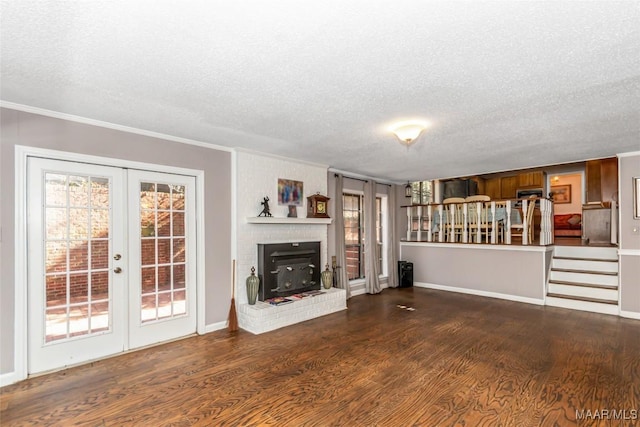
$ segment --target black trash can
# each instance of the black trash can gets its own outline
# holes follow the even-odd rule
[[[398,261],[398,267],[399,287],[403,288],[408,287],[413,287],[413,263],[405,261]]]

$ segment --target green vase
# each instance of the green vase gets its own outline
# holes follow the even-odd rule
[[[333,275],[332,271],[329,270],[329,267],[327,263],[325,269],[321,274],[321,279],[324,289],[328,289],[327,290],[331,288],[333,283]]]
[[[259,277],[255,275],[255,268],[251,266],[251,274],[246,280],[246,284],[248,303],[251,305],[255,305],[259,289]]]

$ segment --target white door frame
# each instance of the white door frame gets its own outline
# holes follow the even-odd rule
[[[204,226],[204,171],[184,168],[82,154],[20,145],[15,145],[15,239],[14,244],[15,262],[14,295],[14,367],[15,382],[26,379],[28,375],[27,357],[28,352],[27,277],[27,258],[27,157],[40,157],[58,160],[97,164],[116,167],[193,176],[196,180],[196,244],[197,251],[196,264],[196,273],[197,285],[196,289],[197,307],[197,333],[202,334],[206,333],[205,322],[205,303]]]

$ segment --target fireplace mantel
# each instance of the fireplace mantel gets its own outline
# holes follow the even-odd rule
[[[246,217],[246,223],[255,224],[309,224],[326,225],[332,222],[332,218],[302,218],[280,217]]]

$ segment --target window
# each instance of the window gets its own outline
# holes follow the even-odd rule
[[[411,183],[412,193],[411,204],[429,204],[432,200],[432,181],[419,181]]]
[[[343,207],[344,225],[347,266],[347,271],[349,280],[363,279],[365,276],[364,245],[366,236],[364,230],[364,195],[351,193],[343,193]],[[385,233],[384,222],[386,207],[386,197],[380,196],[376,198],[376,236],[378,260],[377,261],[380,274],[384,274],[384,253],[383,248],[386,240]]]

